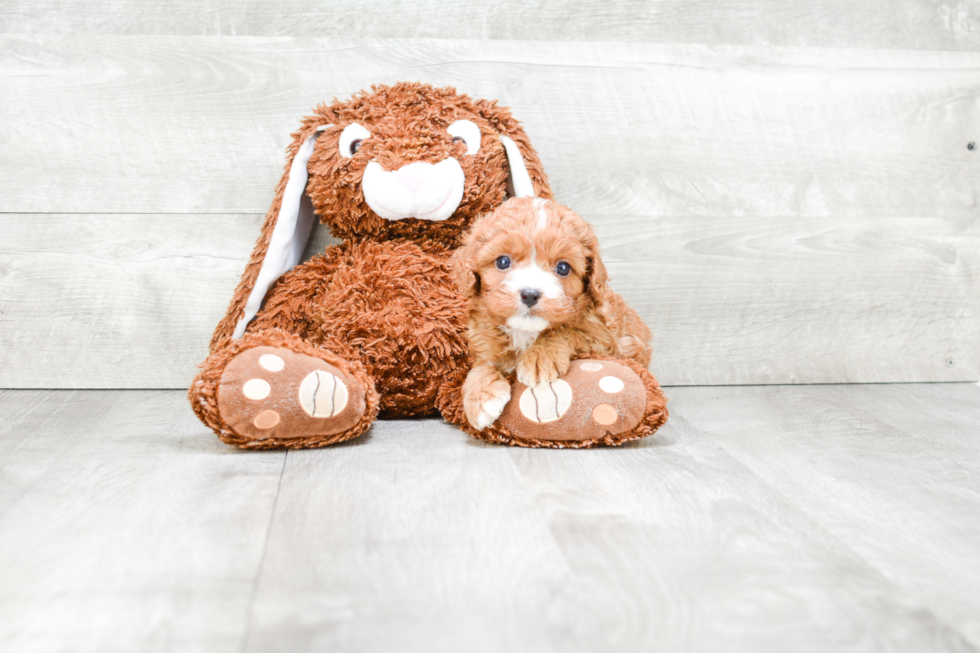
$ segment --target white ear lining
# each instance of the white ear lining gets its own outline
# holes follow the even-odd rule
[[[243,316],[236,325],[231,338],[240,339],[244,334],[249,322],[255,317],[271,285],[300,261],[313,226],[315,218],[312,203],[305,191],[308,178],[307,166],[320,132],[330,125],[323,125],[301,145],[292,162],[274,229],[255,284],[246,302]]]
[[[510,170],[509,181],[513,192],[513,196],[518,197],[534,197],[534,187],[524,162],[519,147],[509,136],[501,135],[500,140],[504,146],[508,161]]]

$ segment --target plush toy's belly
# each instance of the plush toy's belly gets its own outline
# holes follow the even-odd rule
[[[469,367],[465,335],[465,301],[457,294],[448,255],[429,253],[414,243],[398,242],[367,243],[328,248],[324,255],[305,264],[324,265],[324,281],[313,298],[312,316],[322,336],[343,339],[357,352],[373,377],[381,397],[381,413],[391,416],[423,415],[433,413],[438,389],[459,367]]]

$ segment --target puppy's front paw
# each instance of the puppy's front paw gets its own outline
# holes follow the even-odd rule
[[[494,423],[502,413],[504,408],[511,398],[511,390],[509,384],[504,388],[500,388],[480,405],[479,412],[473,418],[469,411],[467,415],[472,426],[478,430],[482,430]]]
[[[529,349],[523,356],[516,369],[518,381],[529,387],[534,387],[541,383],[549,383],[557,379],[568,371],[570,363],[569,357],[556,355],[542,349]]]
[[[497,373],[488,373],[477,368],[471,371],[464,386],[463,395],[464,411],[469,422],[475,429],[482,430],[494,423],[501,414],[511,397],[511,385]]]

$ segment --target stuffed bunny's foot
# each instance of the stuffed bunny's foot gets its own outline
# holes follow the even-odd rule
[[[337,367],[315,357],[280,347],[261,346],[243,350],[229,362],[221,376],[217,399],[220,416],[234,433],[258,446],[318,446],[346,440],[361,433],[366,411],[365,388],[360,381]]]
[[[617,444],[642,437],[655,431],[667,418],[666,401],[654,377],[639,365],[630,361],[596,360],[585,359],[573,361],[568,372],[559,379],[529,387],[517,381],[512,388],[512,397],[495,425],[498,434],[487,433],[493,439],[523,446],[566,447],[575,448]]]

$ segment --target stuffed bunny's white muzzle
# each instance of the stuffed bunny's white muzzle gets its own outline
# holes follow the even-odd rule
[[[377,215],[387,220],[399,220],[409,218],[433,221],[444,221],[457,210],[463,195],[466,176],[456,158],[447,158],[437,163],[415,162],[393,171],[385,171],[377,161],[368,162],[362,181],[362,190],[366,202]]]

